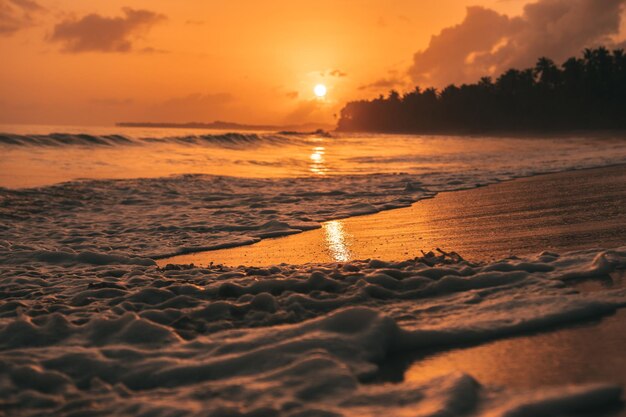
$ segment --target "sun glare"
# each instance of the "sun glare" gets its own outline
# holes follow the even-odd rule
[[[314,93],[318,98],[322,98],[326,96],[327,92],[327,88],[325,85],[321,84],[317,84],[314,88]]]

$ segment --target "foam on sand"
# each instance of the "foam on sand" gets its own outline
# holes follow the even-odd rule
[[[449,347],[529,332],[607,315],[626,304],[626,289],[607,289],[584,294],[565,284],[572,279],[594,279],[626,269],[626,247],[608,251],[587,251],[564,254],[544,253],[529,259],[508,259],[488,264],[471,264],[455,255],[441,254],[401,262],[363,261],[298,266],[282,265],[264,268],[214,266],[207,269],[176,265],[161,269],[116,258],[103,265],[83,263],[70,267],[53,259],[40,258],[5,269],[0,288],[5,302],[0,308],[0,368],[5,376],[0,402],[12,414],[96,415],[100,414],[201,415],[240,416],[245,415],[326,416],[383,414],[518,416],[558,415],[585,408],[596,410],[620,404],[621,388],[608,383],[546,388],[522,392],[482,385],[468,374],[451,373],[428,381],[372,384],[380,363],[400,352]]]
[[[332,178],[314,177],[271,179],[240,178],[223,176],[185,175],[163,178],[124,180],[91,180],[69,182],[51,186],[17,190],[0,189],[0,260],[51,252],[77,254],[88,252],[159,259],[181,254],[252,244],[262,239],[287,235],[318,228],[324,221],[406,207],[419,200],[432,197],[438,192],[449,189],[452,173],[438,173],[437,175],[383,174],[340,176]],[[510,174],[489,172],[472,174],[453,187],[464,189],[511,178]]]
[[[585,294],[568,284],[618,274],[626,267],[626,248],[542,255],[474,265],[455,254],[433,254],[400,262],[385,262],[380,260],[272,266],[266,268],[174,265],[158,268],[153,260],[175,254],[240,245],[318,227],[321,221],[403,207],[441,191],[471,188],[517,177],[625,162],[626,148],[621,141],[567,140],[552,142],[482,139],[480,152],[466,151],[471,138],[392,138],[381,139],[284,137],[264,148],[254,136],[216,136],[188,139],[156,138],[167,147],[110,137],[76,137],[70,139],[80,146],[50,145],[51,138],[8,139],[31,143],[5,143],[2,149],[13,156],[1,162],[10,166],[44,167],[48,177],[58,164],[62,178],[69,176],[64,167],[75,154],[81,176],[100,163],[129,176],[145,172],[158,178],[80,180],[28,189],[0,190],[0,409],[9,415],[294,416],[414,415],[427,416],[466,415],[517,416],[562,415],[580,407],[596,410],[619,403],[621,389],[612,382],[545,388],[522,392],[484,384],[468,374],[453,373],[422,382],[375,383],[382,363],[400,352],[440,349],[541,330],[608,315],[626,304],[626,289],[604,289]],[[169,172],[189,172],[189,166],[232,167],[267,165],[273,176],[284,162],[283,141],[305,157],[290,164],[285,175],[277,179],[185,174],[163,177],[162,166]],[[129,173],[115,165],[122,154],[131,160],[139,154],[152,165],[155,154],[163,164]],[[333,147],[350,175],[324,176],[334,157],[321,146]],[[340,156],[367,157],[389,147],[378,160],[342,161]],[[409,148],[414,154],[403,156],[410,172],[398,174],[398,159]],[[264,155],[241,152],[253,148]],[[353,155],[361,147],[367,155]],[[374,149],[359,145],[377,143]],[[124,148],[120,153],[102,150]]]

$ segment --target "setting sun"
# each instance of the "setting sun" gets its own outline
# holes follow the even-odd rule
[[[314,93],[318,98],[322,98],[326,96],[327,92],[327,88],[325,85],[321,84],[317,84],[314,88]]]

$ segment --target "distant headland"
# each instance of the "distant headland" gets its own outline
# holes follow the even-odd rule
[[[215,121],[208,123],[197,122],[181,123],[159,122],[120,122],[115,125],[119,127],[140,128],[169,128],[192,129],[206,129],[221,130],[244,131],[286,131],[301,132],[322,130],[326,131],[333,130],[336,126],[320,123],[310,123],[295,125],[264,125],[244,124],[222,121]]]

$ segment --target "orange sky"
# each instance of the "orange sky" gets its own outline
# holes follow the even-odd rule
[[[525,1],[505,0],[318,0],[311,2],[288,0],[238,0],[234,1],[160,0],[0,0],[0,52],[5,61],[0,67],[0,123],[109,124],[119,121],[211,121],[216,119],[252,123],[298,123],[310,121],[333,122],[333,116],[346,100],[371,96],[390,90],[393,80],[408,81],[407,72],[413,61],[413,54],[428,47],[430,38],[445,28],[463,22],[467,6],[480,5],[508,15],[520,15]],[[327,84],[329,92],[325,101],[314,100],[312,88],[317,83]],[[96,13],[95,20],[81,20]],[[99,19],[108,19],[101,28]]]

